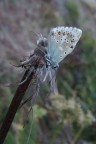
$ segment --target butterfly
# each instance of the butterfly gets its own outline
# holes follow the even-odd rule
[[[61,26],[63,27],[59,27],[53,28],[51,29],[48,37],[48,56],[52,64],[52,61],[54,65],[55,64],[54,66],[59,64],[67,55],[71,53],[74,49],[82,34],[82,30],[74,27],[65,27]]]
[[[41,36],[37,41],[37,45],[44,47],[46,47],[47,53],[46,55],[45,53],[45,61],[47,62],[48,68],[49,66],[53,68],[53,69],[57,69],[59,65],[60,62],[69,54],[73,51],[82,34],[82,30],[78,28],[72,27],[66,27],[60,26],[62,27],[56,27],[51,29],[49,34],[48,38],[46,38],[41,35]],[[47,74],[49,70],[47,68]]]

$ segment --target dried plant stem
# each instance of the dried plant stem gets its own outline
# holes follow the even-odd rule
[[[3,143],[6,137],[8,132],[13,120],[16,113],[19,107],[23,97],[27,89],[29,84],[32,79],[33,75],[34,77],[34,72],[32,72],[26,81],[20,85],[18,87],[12,101],[10,105],[4,121],[1,127],[0,134],[0,144],[4,144]],[[24,75],[21,81],[21,82],[24,81],[24,80],[26,77],[29,71],[27,70]]]

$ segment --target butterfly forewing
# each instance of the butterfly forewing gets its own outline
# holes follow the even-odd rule
[[[57,27],[52,29],[51,29],[48,40],[48,51],[49,55],[53,62],[54,61],[56,63],[58,63],[63,60],[66,56],[72,52],[80,38],[82,34],[82,31],[80,29],[71,27]]]

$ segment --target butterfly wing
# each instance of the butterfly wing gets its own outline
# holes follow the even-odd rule
[[[50,31],[50,33],[48,39],[48,52],[50,59],[54,62],[58,64],[61,61],[69,54],[73,51],[82,34],[82,31],[80,29],[73,27],[75,28],[71,27],[55,27],[57,28],[52,28]]]

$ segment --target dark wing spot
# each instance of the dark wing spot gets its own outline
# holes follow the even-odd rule
[[[71,42],[74,42],[74,39],[72,39]]]
[[[58,34],[59,35],[62,33],[59,31]]]
[[[54,32],[52,32],[52,36],[54,36]]]
[[[65,32],[63,32],[63,35],[65,35]]]
[[[72,48],[73,48],[73,46],[69,47]]]

